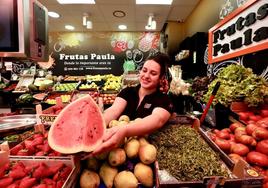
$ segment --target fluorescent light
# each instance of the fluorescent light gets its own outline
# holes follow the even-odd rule
[[[121,30],[126,30],[127,28],[127,26],[125,25],[120,25],[117,27]]]
[[[95,4],[95,0],[56,0],[61,4]]]
[[[145,28],[147,30],[155,30],[156,28],[156,22],[157,21],[153,20],[151,25],[146,25]]]
[[[65,29],[70,30],[74,30],[76,28],[74,26],[70,25],[65,25]]]
[[[92,21],[87,20],[89,21],[86,22],[86,28],[88,29],[92,29],[93,27]]]
[[[157,21],[153,20],[151,25],[151,29],[154,30],[156,29],[156,22]]]
[[[84,27],[85,26],[87,25],[87,20],[88,16],[86,15],[85,15],[84,14],[82,22]]]
[[[61,16],[57,13],[52,11],[49,11],[48,14],[49,16],[55,18],[59,18]]]
[[[150,4],[165,5],[171,5],[173,0],[136,0],[136,4]]]

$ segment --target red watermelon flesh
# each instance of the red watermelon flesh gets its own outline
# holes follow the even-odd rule
[[[94,150],[102,141],[102,138],[105,132],[106,125],[104,119],[100,110],[97,105],[92,98],[88,95],[77,100],[66,106],[59,114],[51,126],[48,135],[48,142],[51,148],[61,153],[68,154],[76,153],[81,151],[90,152]]]

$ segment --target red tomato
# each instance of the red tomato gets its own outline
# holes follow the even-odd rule
[[[248,163],[257,165],[263,167],[268,167],[268,156],[259,152],[254,151],[250,151],[252,152],[249,152],[246,158],[246,159]]]
[[[263,109],[260,111],[260,115],[263,117],[268,117],[268,109]]]
[[[249,119],[255,121],[255,122],[263,118],[259,115],[251,115],[253,116],[249,116]]]
[[[230,138],[230,134],[228,132],[224,131],[219,131],[221,132],[216,133],[216,136],[223,139],[229,139]]]
[[[239,127],[235,129],[235,135],[243,135],[248,134],[246,132],[246,128],[244,127]]]
[[[228,140],[232,141],[235,141],[235,135],[234,134],[230,134],[230,139]]]
[[[246,155],[249,151],[249,149],[246,145],[238,143],[236,144],[232,144],[230,150],[231,152],[239,155],[242,156]]]
[[[258,126],[256,124],[252,123],[251,123],[247,125],[246,128],[246,132],[248,135],[252,135],[252,134],[254,131]]]
[[[259,128],[256,128],[252,134],[253,137],[258,140],[264,139],[268,139],[268,130],[262,127],[257,127]]]
[[[220,131],[223,132],[231,133],[231,130],[229,128],[225,128]]]
[[[238,115],[239,115],[239,119],[243,121],[247,121],[249,117],[247,113],[248,112],[239,112]]]
[[[217,146],[221,147],[219,148],[227,152],[229,152],[231,144],[230,146],[230,143],[228,141],[220,138],[216,138],[215,142]]]
[[[268,155],[268,140],[263,140],[259,142],[258,142],[256,147],[256,151],[257,151],[264,154]]]
[[[256,146],[257,142],[256,141],[252,136],[244,135],[235,135],[235,140],[240,143],[247,145],[254,146]]]
[[[262,120],[257,121],[256,125],[257,125],[264,128],[268,128],[268,117],[264,118],[260,119]]]
[[[242,127],[244,126],[240,123],[234,122],[236,123],[232,123],[229,127],[232,132],[234,132],[236,128],[241,127]]]

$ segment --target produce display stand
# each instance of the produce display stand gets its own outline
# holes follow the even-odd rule
[[[24,167],[30,166],[34,166],[43,163],[47,166],[53,166],[62,163],[66,166],[71,168],[71,172],[69,174],[62,187],[63,188],[74,188],[77,181],[78,175],[80,172],[80,168],[81,168],[80,164],[77,159],[73,157],[69,158],[65,158],[61,157],[55,158],[43,156],[37,156],[39,157],[31,156],[24,157],[20,156],[8,156],[9,152],[5,149],[3,149],[3,145],[1,145],[0,158],[0,167],[1,167],[8,162],[14,163],[17,162],[21,162],[26,166]]]
[[[189,124],[196,128],[201,136],[215,152],[219,153],[221,160],[223,166],[228,169],[229,178],[218,177],[216,176],[208,177],[204,177],[203,180],[195,181],[180,181],[175,178],[164,169],[159,168],[158,162],[155,163],[156,187],[159,188],[166,187],[170,188],[174,187],[208,187],[208,184],[221,185],[219,186],[231,188],[243,187],[243,186],[251,188],[256,187],[262,187],[264,178],[250,167],[248,164],[242,162],[235,165],[227,155],[219,149],[207,135],[205,131],[202,130],[202,128],[198,127],[198,122],[193,118],[189,116],[177,116],[176,118],[168,122],[170,124],[178,124],[178,126],[181,124]]]

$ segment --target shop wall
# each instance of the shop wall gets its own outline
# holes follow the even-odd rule
[[[168,43],[167,50],[169,54],[174,54],[176,53],[179,46],[179,45],[184,38],[185,36],[185,32],[184,30],[185,28],[183,23],[173,22],[169,21],[166,29],[165,33],[168,37]]]
[[[49,40],[49,50],[52,58],[49,58],[54,61],[54,67],[52,70],[53,74],[58,75],[84,75],[88,74],[92,75],[101,74],[109,74],[120,75],[127,70],[134,70],[139,68],[144,60],[150,55],[158,51],[159,51],[160,36],[160,32],[71,32],[61,33],[56,32],[50,33]]]
[[[221,4],[225,1],[221,0],[201,0],[192,12],[185,22],[185,37],[194,35],[197,32],[206,32],[219,21],[219,15]]]

